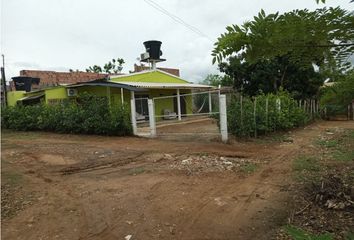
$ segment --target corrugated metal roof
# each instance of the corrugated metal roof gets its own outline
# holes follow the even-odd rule
[[[75,84],[68,86],[69,87],[74,87],[91,86],[100,86],[113,87],[126,89],[130,91],[136,91],[134,92],[144,91],[144,89],[138,88],[134,86],[128,85],[124,83],[120,83],[107,81],[105,82],[90,82]]]
[[[202,89],[200,88],[208,89],[213,88],[212,86],[199,84],[185,83],[166,83],[146,82],[121,82],[115,81],[115,83],[117,83],[132,86],[132,87],[152,89],[199,89],[197,88]]]

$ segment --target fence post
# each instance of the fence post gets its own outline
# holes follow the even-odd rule
[[[352,120],[354,120],[354,102],[353,100],[351,106],[352,104]]]
[[[180,95],[180,89],[177,89],[177,101],[178,115],[178,120],[181,121],[181,110]]]
[[[154,103],[152,99],[148,99],[148,105],[149,117],[150,133],[150,137],[156,137],[156,127],[155,118],[154,107]]]
[[[209,114],[211,114],[212,110],[212,98],[210,90],[208,93],[209,107]]]
[[[133,131],[134,136],[135,135],[137,134],[137,130],[136,115],[135,97],[134,91],[131,91],[131,119]]]
[[[256,115],[256,111],[257,99],[255,96],[254,105],[254,114],[253,112],[254,116],[254,124],[255,132],[254,133],[256,139],[257,137],[257,130]]]
[[[220,127],[221,137],[223,142],[227,142],[228,141],[228,137],[227,120],[226,102],[226,95],[222,94],[219,97],[219,105],[220,123]]]

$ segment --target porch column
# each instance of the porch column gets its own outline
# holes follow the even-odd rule
[[[136,114],[135,99],[135,95],[134,91],[131,91],[131,119],[133,131],[134,136],[135,135],[137,135],[137,131]]]
[[[122,106],[124,103],[124,91],[122,87],[121,89],[121,100]]]
[[[178,119],[180,122],[181,118],[181,110],[180,95],[180,89],[177,89],[177,101],[178,115]]]
[[[212,110],[212,98],[210,90],[208,93],[209,103],[209,114],[211,114]]]

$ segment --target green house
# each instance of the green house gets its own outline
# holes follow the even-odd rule
[[[48,88],[29,92],[21,91],[13,91],[8,93],[8,103],[11,107],[17,104],[34,104],[44,102],[47,104],[57,104],[66,99],[74,98],[81,93],[85,92],[99,96],[106,97],[109,99],[109,103],[112,107],[124,104],[131,108],[136,108],[132,113],[139,120],[147,119],[148,115],[148,99],[154,99],[154,107],[156,119],[159,120],[166,117],[182,119],[180,117],[187,116],[192,113],[193,101],[191,93],[195,91],[207,91],[211,89],[211,86],[191,83],[176,76],[160,70],[149,70],[136,73],[122,75],[112,76],[108,79],[103,79]],[[168,112],[169,116],[165,116]]]

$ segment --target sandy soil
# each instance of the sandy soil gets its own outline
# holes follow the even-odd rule
[[[169,141],[165,139],[154,139],[67,135],[44,133],[2,132],[2,187],[6,193],[1,199],[10,206],[9,214],[2,217],[2,239],[126,239],[155,239],[271,239],[277,228],[285,223],[288,215],[288,188],[291,181],[291,167],[292,159],[301,153],[313,151],[312,143],[321,132],[331,128],[354,128],[354,122],[319,122],[287,134],[287,141],[280,141],[269,138],[252,141],[233,141],[229,144],[212,141],[203,141],[192,139],[188,141]]]

